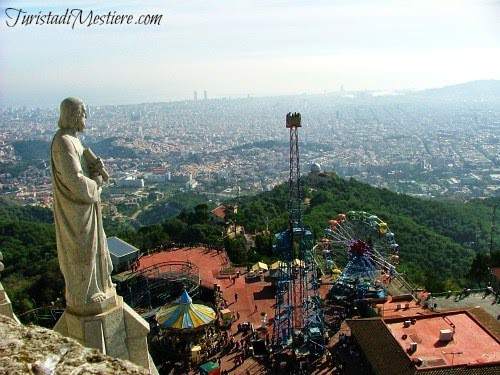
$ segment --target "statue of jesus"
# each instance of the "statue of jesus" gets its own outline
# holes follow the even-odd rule
[[[77,312],[85,312],[86,305],[99,303],[116,294],[110,277],[112,266],[102,222],[100,195],[103,181],[99,171],[103,170],[102,160],[98,159],[97,163],[89,163],[84,154],[84,148],[76,133],[84,131],[87,116],[85,106],[82,100],[74,98],[66,98],[60,105],[59,129],[52,140],[51,149],[51,162],[54,199],[54,212],[58,258],[61,270],[65,280],[65,295],[68,308]]]

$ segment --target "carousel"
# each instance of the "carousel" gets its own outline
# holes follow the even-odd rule
[[[159,330],[151,342],[154,349],[155,356],[160,359],[160,362],[170,366],[177,367],[189,368],[194,364],[198,364],[205,360],[213,352],[217,334],[214,324],[216,320],[216,312],[211,307],[200,304],[193,303],[191,298],[186,290],[183,290],[182,294],[178,300],[166,306],[161,307],[155,315]]]
[[[194,330],[205,327],[214,321],[216,317],[215,311],[211,308],[207,306],[199,304],[193,304],[191,298],[186,290],[184,290],[177,303],[160,308],[156,315],[156,320],[160,327],[167,329],[174,329],[181,330],[192,329]]]

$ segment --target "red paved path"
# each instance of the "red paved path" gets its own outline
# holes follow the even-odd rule
[[[220,272],[223,268],[231,266],[224,252],[219,252],[201,247],[195,248],[185,248],[152,254],[141,258],[139,270],[164,262],[173,261],[190,261],[198,267],[201,280],[204,285],[212,285],[216,282],[220,287],[224,298],[228,303],[228,308],[240,313],[240,320],[232,325],[231,331],[236,341],[241,339],[241,333],[237,334],[237,322],[251,322],[255,328],[261,327],[261,311],[267,312],[267,326],[268,332],[272,337],[272,320],[274,316],[274,305],[275,301],[274,290],[267,278],[249,280],[245,278],[246,269],[238,269],[242,276],[234,279],[234,283],[226,276],[221,277]],[[247,369],[251,375],[268,373],[265,365],[252,358],[246,359],[241,366],[235,367],[233,362],[235,353],[231,353],[221,358],[221,370],[228,370],[230,374],[247,374]],[[329,374],[333,373],[324,361],[311,370],[311,374]],[[335,336],[329,346],[336,342],[340,333],[350,333],[346,324],[342,324],[342,328]],[[322,299],[329,289],[329,285],[322,285],[320,292]],[[195,367],[189,374],[199,374]],[[235,302],[235,293],[239,295]],[[257,311],[254,310],[257,304]]]
[[[229,266],[225,253],[198,247],[196,248],[185,248],[152,254],[141,258],[139,270],[164,262],[173,261],[190,261],[198,267],[201,280],[203,284],[208,285],[219,284],[224,297],[228,303],[228,308],[240,313],[240,322],[252,322],[255,328],[261,327],[261,312],[266,311],[268,318],[268,325],[271,334],[272,328],[269,324],[269,319],[274,317],[274,304],[275,300],[271,283],[263,280],[255,279],[255,282],[248,282],[244,275],[245,271],[241,269],[241,277],[234,279],[234,285],[227,275],[219,279],[221,269]],[[264,374],[264,368],[258,363],[252,359],[248,359],[240,366],[235,369],[233,363],[234,353],[222,358],[222,369],[233,370],[229,373],[236,374],[244,373],[248,369],[253,374]],[[241,339],[241,334],[236,336],[237,322],[230,327],[236,339]],[[235,293],[239,295],[235,302]],[[195,370],[192,374],[199,374]],[[254,311],[257,304],[257,312]]]
[[[234,285],[227,275],[219,278],[220,272],[223,267],[228,267],[227,259],[224,253],[197,247],[198,248],[186,248],[170,251],[152,254],[141,258],[139,270],[152,266],[159,263],[171,261],[190,261],[198,267],[201,280],[203,284],[208,285],[218,284],[223,292],[223,296],[229,304],[228,308],[240,312],[240,321],[247,321],[253,323],[255,328],[260,327],[260,312],[265,311],[270,319],[273,317],[274,309],[274,296],[272,287],[270,282],[257,280],[254,282],[248,282],[244,276],[243,269],[241,277],[234,279]],[[238,301],[235,303],[235,293],[238,293]],[[258,308],[258,312],[255,312],[255,304]]]

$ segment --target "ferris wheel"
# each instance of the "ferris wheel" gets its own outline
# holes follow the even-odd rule
[[[388,224],[375,215],[362,211],[350,211],[346,214],[339,214],[336,219],[330,220],[329,227],[325,229],[325,237],[317,248],[321,249],[323,264],[336,277],[335,284],[339,285],[348,286],[357,294],[358,298],[381,297],[386,296],[386,287],[397,274],[396,268],[399,264],[399,254],[398,245],[395,241],[394,234],[389,228]]]

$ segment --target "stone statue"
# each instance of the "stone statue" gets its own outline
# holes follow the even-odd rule
[[[147,336],[149,332],[149,324],[118,296],[110,277],[112,265],[103,228],[100,197],[103,180],[107,180],[108,176],[101,160],[88,149],[84,149],[76,133],[84,131],[86,119],[85,105],[80,99],[68,98],[61,103],[60,110],[59,129],[54,136],[51,147],[52,178],[54,195],[54,212],[58,258],[65,281],[66,309],[54,327],[55,331],[65,336],[75,339],[87,347],[98,349],[101,353],[131,361],[149,370],[150,374],[158,374],[148,350]]]
[[[92,305],[101,304],[108,299],[115,298],[116,293],[110,277],[112,266],[102,222],[100,195],[101,193],[103,164],[99,158],[90,161],[86,158],[83,146],[76,134],[84,130],[87,116],[83,101],[75,98],[67,98],[60,105],[59,129],[52,140],[51,154],[52,179],[54,195],[54,212],[58,258],[65,281],[65,295],[68,309],[80,315],[92,310]]]

